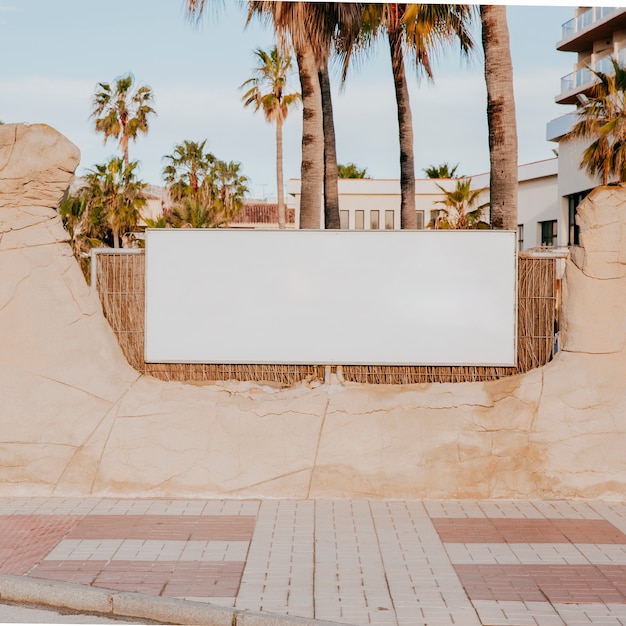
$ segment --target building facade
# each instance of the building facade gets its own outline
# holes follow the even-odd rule
[[[559,94],[555,98],[556,103],[569,106],[569,110],[547,124],[547,139],[558,143],[558,194],[562,201],[562,220],[564,227],[560,234],[565,245],[574,245],[578,243],[578,231],[575,221],[576,208],[580,202],[601,181],[591,178],[580,166],[581,155],[588,143],[566,137],[577,118],[577,108],[584,104],[591,89],[597,79],[591,70],[611,74],[613,70],[612,59],[626,65],[626,7],[579,7],[571,20],[563,24],[561,38],[556,47],[560,51],[576,53],[576,60],[572,72],[562,78]]]
[[[541,246],[559,246],[566,234],[559,232],[561,206],[557,194],[557,158],[519,166],[518,208],[519,222],[519,249],[524,250]],[[341,228],[360,230],[379,230],[400,229],[400,179],[341,179],[339,183],[339,203]],[[447,190],[453,190],[458,179],[416,179],[416,197],[417,224],[419,229],[426,228],[438,215],[444,195],[440,186]],[[477,204],[487,203],[489,199],[489,173],[483,173],[471,177],[473,189],[482,189]],[[301,179],[290,179],[287,188],[288,195],[295,205],[295,221],[299,223]],[[320,206],[320,223],[323,219],[323,210]],[[488,210],[483,220],[488,221]]]

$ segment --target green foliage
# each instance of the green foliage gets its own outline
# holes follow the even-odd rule
[[[186,140],[174,147],[173,154],[163,157],[170,162],[162,171],[174,206],[163,215],[167,224],[172,226],[202,228],[221,226],[229,221],[242,209],[244,197],[248,190],[247,185],[248,179],[241,172],[241,164],[236,162],[225,162],[215,158],[213,154],[205,151],[206,139],[200,143]]]
[[[592,177],[599,177],[604,185],[608,184],[610,178],[615,177],[621,182],[626,182],[626,68],[620,65],[616,60],[612,59],[614,74],[608,74],[592,70],[598,82],[593,86],[587,101],[577,112],[578,118],[569,135],[573,138],[593,140],[582,154],[580,165]]]
[[[211,168],[216,162],[214,155],[205,151],[206,140],[199,142],[185,140],[180,144],[176,145],[172,154],[163,158],[169,162],[163,171],[163,176],[169,190],[170,196],[174,202],[180,202],[188,195],[198,198],[205,180],[210,176]]]
[[[371,178],[367,174],[367,169],[365,168],[361,169],[353,163],[351,162],[345,165],[338,163],[338,177],[341,179],[356,179]]]
[[[118,157],[112,157],[106,164],[96,165],[85,177],[87,185],[80,191],[86,204],[88,219],[101,228],[106,225],[111,232],[114,247],[119,247],[121,236],[130,233],[137,225],[141,216],[140,211],[146,204],[146,199],[143,192],[147,184],[137,180],[135,172],[138,165],[137,161],[129,163],[127,167],[122,159]]]
[[[166,228],[168,225],[167,219],[165,214],[161,214],[156,218],[144,218],[144,222],[147,228]]]
[[[156,114],[151,105],[153,101],[153,94],[151,88],[145,84],[134,88],[134,78],[132,73],[116,79],[112,86],[108,83],[100,82],[92,101],[93,108],[91,117],[95,119],[95,130],[103,134],[105,143],[111,138],[118,139],[124,158],[125,164],[129,166],[128,147],[129,140],[136,140],[138,133],[148,133],[148,120],[149,116]]]
[[[427,178],[434,179],[445,179],[460,178],[461,176],[457,176],[456,173],[458,166],[458,162],[455,166],[451,166],[446,162],[436,166],[432,165],[422,170],[426,174]]]
[[[483,213],[490,203],[484,203],[476,207],[480,194],[487,189],[471,190],[471,178],[463,180],[457,180],[455,188],[451,191],[446,190],[443,186],[437,185],[444,194],[444,200],[435,203],[445,205],[440,209],[439,216],[428,224],[429,227],[437,229],[476,229],[489,228],[489,225],[481,220]]]
[[[301,94],[297,92],[285,93],[289,76],[292,70],[292,57],[288,54],[281,54],[276,45],[269,53],[259,48],[254,52],[259,64],[253,70],[254,76],[243,83],[240,88],[247,90],[242,97],[245,106],[253,106],[255,111],[262,109],[268,122],[283,122],[287,117],[289,110],[301,100]]]

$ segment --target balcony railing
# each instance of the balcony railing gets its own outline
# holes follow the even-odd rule
[[[617,56],[611,55],[605,55],[589,67],[583,67],[561,78],[561,96],[565,95],[571,92],[579,91],[594,84],[597,80],[592,70],[610,75],[614,73],[614,68],[612,62],[613,58],[617,58],[618,63],[622,66],[626,64],[626,47],[618,51]]]
[[[574,35],[581,32],[593,24],[603,19],[608,15],[616,10],[619,7],[593,7],[580,14],[562,25],[562,41]]]

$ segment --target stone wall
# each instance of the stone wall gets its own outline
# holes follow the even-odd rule
[[[85,284],[55,209],[78,163],[78,150],[47,126],[0,125],[0,474],[0,495],[219,497],[607,498],[624,499],[626,495],[626,272],[626,187],[598,188],[581,206],[581,246],[568,262],[565,281],[563,348],[550,365],[526,374],[494,382],[397,386],[350,384],[301,385],[281,390],[250,383],[226,383],[200,386],[163,382],[137,373],[126,363],[102,314],[96,295]]]

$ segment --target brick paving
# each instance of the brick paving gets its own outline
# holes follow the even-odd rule
[[[597,502],[471,501],[265,500],[153,500],[0,498],[0,574],[14,574],[134,592],[357,625],[374,624],[394,626],[445,625],[478,626],[626,624],[626,504]]]

